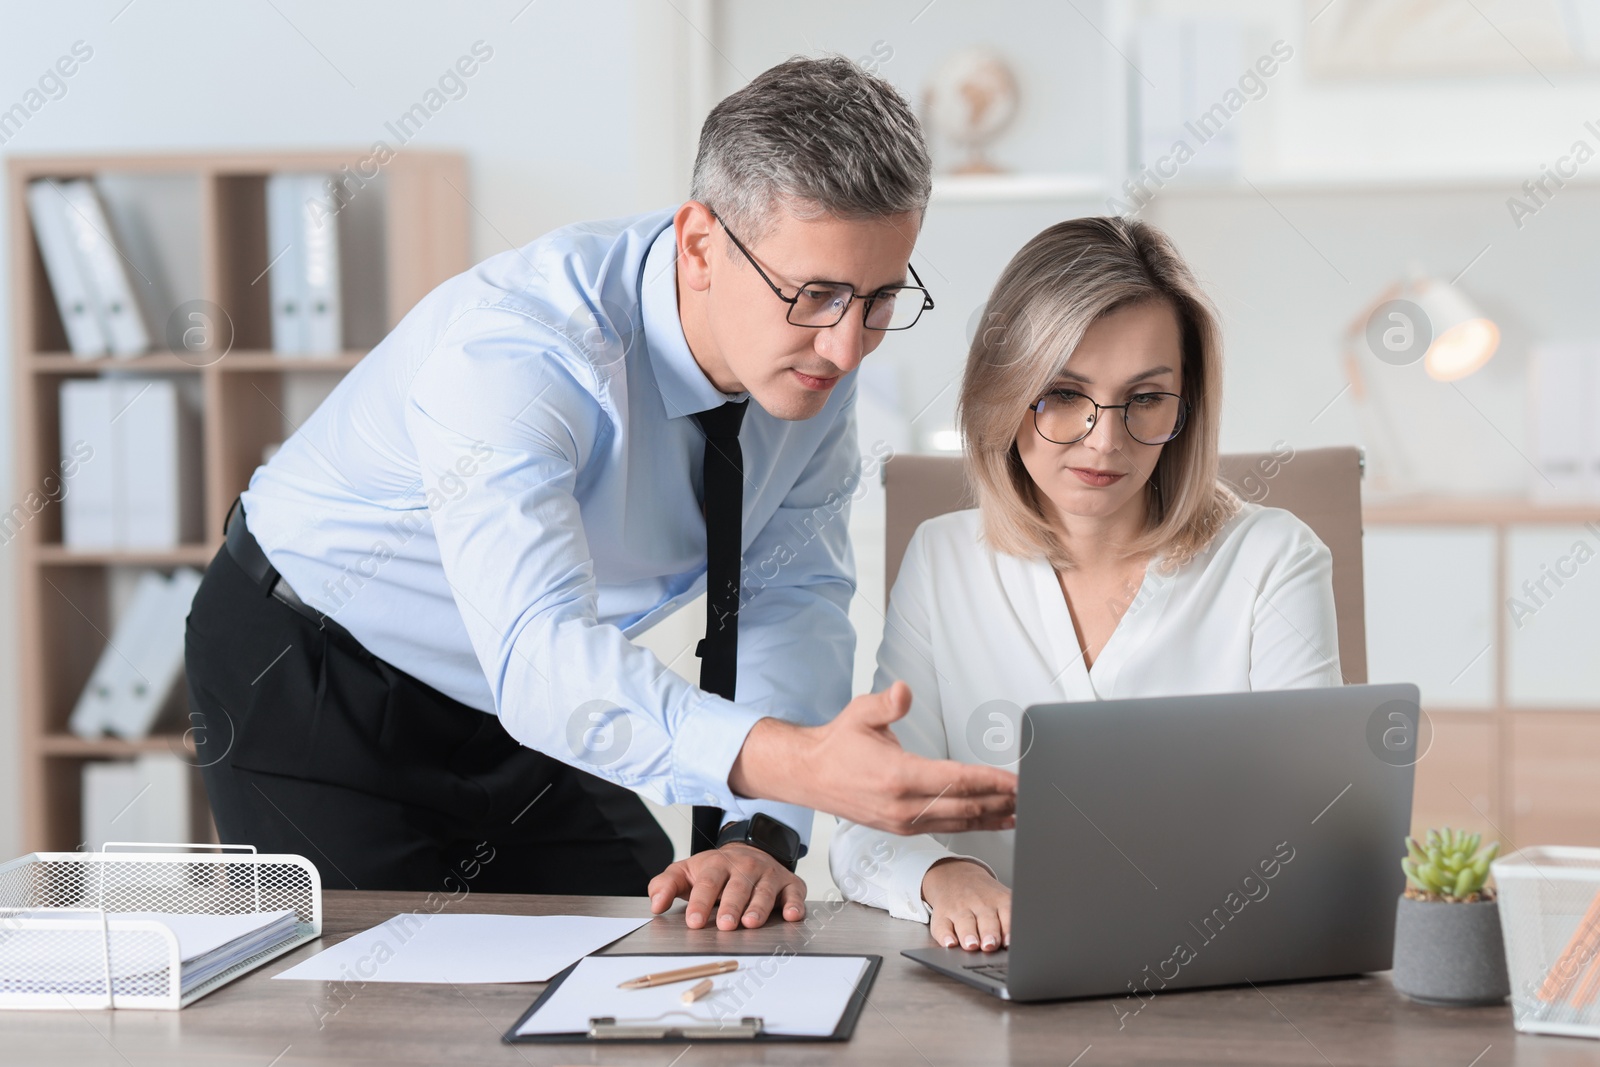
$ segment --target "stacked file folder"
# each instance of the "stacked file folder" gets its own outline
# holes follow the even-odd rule
[[[63,542],[69,547],[82,549],[169,548],[198,539],[200,530],[198,417],[194,405],[171,377],[118,376],[68,380],[60,385],[60,448],[64,470],[69,458],[75,462],[71,484],[62,499]]]
[[[91,760],[84,763],[82,774],[82,842],[86,848],[101,849],[107,841],[155,842],[178,841],[191,836],[191,796],[193,767],[174,754],[153,752],[125,760]]]
[[[101,194],[92,178],[39,179],[29,184],[26,196],[30,219],[70,350],[76,358],[135,357],[152,348],[149,300],[139,299],[150,281],[130,271],[129,261],[112,228]],[[343,204],[334,191],[333,175],[319,172],[283,172],[266,176],[266,218],[269,247],[272,348],[280,354],[331,357],[345,349],[340,235]]]
[[[1530,480],[1535,498],[1555,502],[1600,500],[1600,426],[1595,419],[1596,403],[1600,401],[1600,343],[1568,341],[1541,344],[1532,354],[1531,402],[1528,417],[1534,463],[1542,476]]]
[[[277,353],[331,357],[343,349],[340,250],[338,219],[340,207],[330,188],[330,175],[320,173],[276,173],[266,179],[269,252],[272,257],[269,279],[273,346]]]
[[[131,357],[147,352],[151,345],[150,332],[121,252],[117,248],[104,207],[93,182],[87,178],[62,181],[43,179],[30,183],[27,192],[28,208],[51,287],[71,351],[78,358]]]
[[[169,578],[156,571],[140,572],[131,602],[119,618],[70,717],[69,726],[74,734],[91,739],[108,733],[127,739],[146,737],[183,673],[185,619],[202,577],[194,568],[178,568]]]

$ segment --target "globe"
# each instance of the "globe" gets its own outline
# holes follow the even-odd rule
[[[1017,81],[1010,65],[994,49],[979,46],[960,50],[947,58],[937,67],[925,90],[924,101],[928,122],[938,134],[962,150],[965,156],[951,171],[957,174],[998,173],[1000,169],[985,157],[985,150],[1015,119],[1019,102]]]

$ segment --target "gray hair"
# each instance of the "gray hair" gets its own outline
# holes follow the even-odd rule
[[[821,58],[793,57],[771,68],[715,105],[702,126],[689,197],[710,206],[747,241],[757,240],[770,228],[775,207],[805,219],[829,214],[850,220],[925,211],[931,191],[931,164],[919,122],[908,103],[893,86],[839,55]]]

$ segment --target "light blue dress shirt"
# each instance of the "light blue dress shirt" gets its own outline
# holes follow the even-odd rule
[[[713,804],[744,817],[762,810],[810,836],[809,810],[733,796],[726,778],[751,726],[763,715],[812,724],[829,720],[849,700],[855,636],[847,612],[855,587],[847,508],[861,470],[854,421],[855,374],[842,378],[818,416],[801,422],[779,420],[751,403],[741,429],[745,477],[737,703],[705,693],[628,640],[705,590],[706,548],[700,493],[704,438],[691,415],[746,396],[721,394],[694,361],[678,319],[672,210],[574,225],[483,262],[432,291],[348,374],[314,413],[253,476],[243,498],[247,524],[276,568],[305,601],[332,616],[375,655],[469,706],[497,714],[517,741],[664,803]]]

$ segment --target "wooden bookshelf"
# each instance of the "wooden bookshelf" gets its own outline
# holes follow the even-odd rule
[[[173,731],[133,741],[79,738],[67,730],[68,717],[111,631],[111,576],[120,568],[204,568],[221,544],[226,511],[260,462],[264,448],[286,437],[283,391],[295,378],[342,376],[433,287],[469,266],[466,160],[457,153],[405,151],[393,157],[355,193],[381,255],[375,264],[344,259],[343,270],[376,269],[373,305],[365,309],[369,335],[327,356],[278,356],[271,349],[265,178],[276,171],[357,172],[367,150],[11,157],[8,166],[15,415],[15,492],[20,500],[59,470],[58,390],[63,380],[111,371],[168,374],[197,380],[200,398],[203,541],[159,550],[79,551],[63,545],[59,503],[49,502],[18,529],[9,545],[18,572],[19,717],[25,848],[74,851],[81,838],[81,774],[84,762],[156,752],[193,756],[193,740]],[[232,326],[230,347],[196,355],[168,350],[158,309],[151,314],[152,352],[132,359],[77,360],[69,350],[27,212],[25,189],[34,178],[173,179],[173,188],[191,189],[196,262],[173,276],[198,279],[198,286],[173,285],[177,301],[202,300],[225,311]],[[203,799],[194,805],[194,834],[215,840]],[[204,796],[195,770],[194,797]]]
[[[1517,698],[1511,688],[1513,629],[1505,599],[1516,594],[1517,580],[1532,574],[1512,568],[1512,539],[1520,533],[1565,528],[1591,542],[1600,526],[1600,501],[1544,502],[1502,497],[1441,497],[1420,495],[1367,501],[1362,513],[1368,534],[1386,527],[1445,533],[1467,531],[1488,537],[1489,549],[1486,572],[1452,574],[1448,580],[1482,588],[1491,602],[1486,649],[1481,653],[1490,677],[1488,701],[1465,706],[1424,698],[1424,709],[1432,726],[1430,751],[1417,763],[1413,829],[1446,824],[1469,828],[1501,841],[1503,850],[1542,844],[1600,846],[1600,692],[1588,693],[1584,702],[1552,704]],[[1589,611],[1580,643],[1589,648],[1600,633],[1600,613]],[[1587,592],[1576,588],[1560,594],[1565,600],[1593,605],[1592,584]],[[1368,612],[1386,610],[1380,597],[1368,596]],[[1427,569],[1427,559],[1418,559],[1419,574]]]

